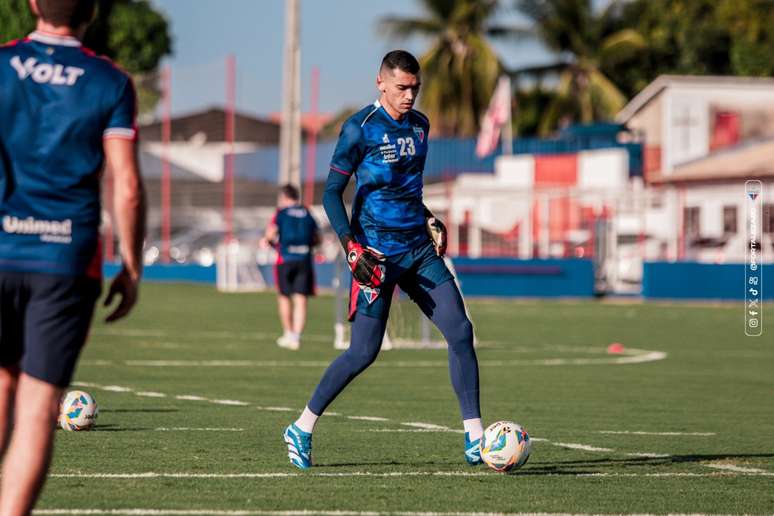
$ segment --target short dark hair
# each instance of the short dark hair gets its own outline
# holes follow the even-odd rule
[[[386,68],[390,70],[399,69],[404,72],[415,75],[419,73],[420,69],[419,61],[409,52],[402,50],[394,50],[387,53],[384,57],[381,64],[380,69]]]
[[[40,17],[47,22],[55,26],[66,26],[74,29],[80,27],[82,24],[90,22],[94,14],[96,6],[96,0],[37,0],[37,4]]]
[[[300,196],[298,188],[291,184],[284,184],[280,189],[280,193],[289,199],[296,201],[300,200]]]

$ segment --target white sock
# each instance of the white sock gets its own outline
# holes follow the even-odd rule
[[[482,437],[483,433],[483,428],[482,423],[480,418],[476,418],[472,419],[467,419],[463,421],[464,430],[469,434],[470,441],[474,441]]]
[[[303,431],[308,433],[312,433],[319,417],[319,416],[315,414],[306,406],[301,415],[295,423],[295,425]]]
[[[288,338],[295,342],[298,342],[300,339],[300,333],[296,333],[291,331],[287,333]]]

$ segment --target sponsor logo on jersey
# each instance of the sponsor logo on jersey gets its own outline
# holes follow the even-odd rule
[[[60,221],[36,219],[32,217],[28,217],[23,219],[9,215],[5,215],[2,220],[2,228],[4,232],[10,234],[33,235],[40,235],[40,241],[59,243],[70,243],[72,240],[72,221],[68,219]]]
[[[307,245],[291,245],[287,246],[287,252],[293,254],[308,254],[310,251],[310,247]]]
[[[85,74],[85,70],[81,68],[72,66],[65,66],[60,64],[38,63],[36,58],[30,57],[23,62],[19,56],[15,56],[10,59],[10,64],[17,73],[20,80],[25,80],[30,77],[35,83],[70,86],[75,84],[79,77]]]
[[[397,153],[397,148],[396,144],[389,143],[389,139],[386,132],[382,141],[386,143],[378,147],[381,152],[383,163],[387,164],[394,163],[398,162],[399,160]]]
[[[306,217],[307,213],[306,209],[302,207],[298,208],[288,208],[286,211],[287,215],[291,217],[298,218],[302,218]]]
[[[425,135],[423,127],[413,126],[413,130],[415,134],[418,138],[420,142],[420,143],[424,141],[424,137]]]

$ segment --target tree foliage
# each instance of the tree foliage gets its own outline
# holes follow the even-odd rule
[[[488,42],[488,37],[500,37],[514,34],[514,29],[495,24],[495,16],[499,6],[497,0],[420,0],[426,14],[422,18],[388,17],[381,21],[382,26],[390,35],[403,37],[417,35],[429,37],[431,41],[429,50],[420,57],[423,85],[419,105],[430,116],[434,133],[450,136],[472,136],[477,133],[481,117],[486,110],[497,80],[503,68],[498,57]]]
[[[556,61],[547,65],[516,70],[514,74],[517,78],[524,75],[541,76],[549,73],[558,75],[556,96],[546,108],[538,128],[539,133],[545,135],[564,122],[573,121],[588,123],[597,120],[608,120],[625,105],[626,97],[615,83],[602,71],[606,65],[625,62],[646,46],[645,40],[637,30],[629,27],[622,27],[619,22],[620,16],[615,3],[600,12],[595,11],[592,0],[517,0],[515,8],[532,23],[533,36],[537,39],[557,57]]]
[[[626,63],[614,63],[604,67],[605,72],[614,78],[626,94],[632,96],[660,74],[772,76],[774,71],[774,2],[770,0],[638,0],[618,5],[621,25],[635,28],[646,40],[646,50]]]
[[[88,29],[84,39],[84,45],[99,54],[109,57],[134,77],[138,90],[141,113],[151,111],[155,106],[159,96],[157,88],[156,74],[161,58],[171,53],[171,39],[167,20],[159,12],[155,11],[147,0],[98,0],[98,9],[95,19]],[[0,38],[4,41],[23,37],[35,28],[35,19],[28,7],[28,0],[0,0]]]

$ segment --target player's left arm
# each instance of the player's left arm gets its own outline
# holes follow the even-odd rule
[[[142,252],[146,228],[146,197],[137,157],[137,146],[135,122],[136,110],[136,95],[130,79],[126,77],[124,82],[118,93],[103,134],[103,149],[106,162],[112,171],[114,180],[114,205],[116,224],[120,241],[120,250],[122,261],[122,269],[112,281],[104,304],[108,307],[116,296],[120,296],[120,304],[106,317],[106,322],[113,322],[127,315],[136,303],[140,278],[142,273]]]
[[[443,222],[434,215],[427,207],[423,205],[424,209],[427,230],[432,242],[438,256],[444,256],[446,252],[448,241],[447,229]]]
[[[113,173],[114,181],[114,197],[115,217],[119,235],[122,269],[112,282],[104,304],[108,306],[117,294],[122,298],[115,310],[107,316],[106,322],[113,322],[127,315],[136,303],[138,296],[138,288],[142,270],[142,250],[145,237],[146,203],[144,188],[137,161],[135,141],[123,138],[106,138],[103,142],[106,160]]]

